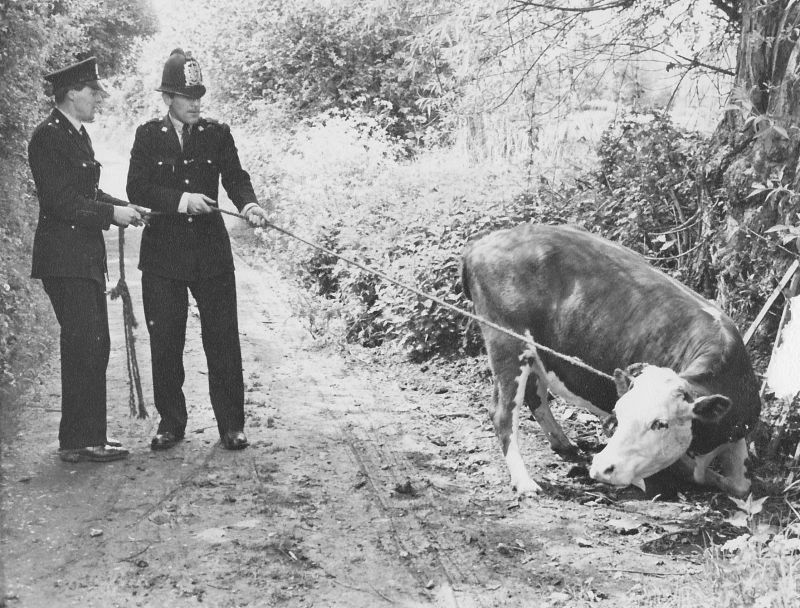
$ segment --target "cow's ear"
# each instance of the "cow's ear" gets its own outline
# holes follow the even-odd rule
[[[605,435],[609,437],[613,436],[614,433],[618,425],[618,421],[616,416],[613,412],[603,421],[602,428]]]
[[[640,375],[643,371],[649,364],[642,362],[638,362],[631,364],[627,367],[627,373],[634,377],[634,378]]]
[[[731,400],[723,395],[714,394],[716,395],[704,396],[700,397],[693,402],[692,407],[693,414],[695,418],[708,423],[716,423],[727,413],[731,406]]]
[[[624,370],[618,368],[614,370],[614,381],[616,386],[618,397],[622,397],[630,388],[633,376]]]

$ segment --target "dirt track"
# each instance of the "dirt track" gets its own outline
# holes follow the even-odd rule
[[[238,245],[236,260],[250,447],[239,453],[220,449],[210,405],[197,316],[190,314],[186,357],[189,422],[186,441],[171,451],[154,453],[148,447],[157,419],[138,420],[127,416],[128,391],[120,303],[110,303],[113,355],[109,367],[110,432],[133,450],[129,460],[104,465],[63,463],[56,457],[59,392],[57,352],[41,371],[37,387],[25,395],[17,417],[3,417],[3,556],[7,607],[98,606],[382,606],[660,605],[659,592],[684,606],[681,589],[700,569],[697,553],[675,558],[642,552],[642,543],[697,526],[703,520],[704,504],[650,503],[631,492],[603,493],[580,470],[551,454],[535,422],[523,422],[523,453],[534,477],[549,489],[541,499],[520,501],[514,496],[484,407],[491,391],[465,391],[455,380],[426,374],[418,367],[379,359],[363,350],[346,357],[317,345],[292,316],[287,304],[290,288],[245,245]],[[137,316],[142,317],[135,230],[127,231],[129,283]],[[597,427],[580,413],[561,410],[568,432],[594,437]],[[140,326],[137,345],[147,401],[151,403],[147,332]],[[107,239],[113,282],[116,276],[116,232]],[[246,238],[246,228],[232,224],[232,232]]]

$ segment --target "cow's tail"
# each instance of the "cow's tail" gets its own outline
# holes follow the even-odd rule
[[[469,271],[468,266],[468,260],[469,248],[465,253],[462,258],[461,269],[461,275],[462,289],[464,294],[467,299],[472,300],[472,295],[469,287],[470,279]]]

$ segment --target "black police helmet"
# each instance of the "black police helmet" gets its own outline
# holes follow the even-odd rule
[[[198,61],[192,57],[190,52],[184,52],[181,48],[176,48],[171,53],[164,66],[161,85],[156,91],[186,96],[193,98],[200,98],[206,93],[206,89],[202,82],[202,74]]]

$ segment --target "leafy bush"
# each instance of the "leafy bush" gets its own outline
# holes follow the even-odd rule
[[[480,235],[528,221],[564,221],[567,214],[559,216],[535,197],[526,194],[513,200],[489,205],[469,203],[445,216],[427,215],[397,228],[390,240],[385,237],[378,222],[363,217],[356,234],[343,239],[341,224],[321,227],[313,239],[360,263],[380,270],[390,277],[425,294],[429,294],[449,304],[470,311],[472,306],[465,297],[460,280],[461,257],[467,241]],[[340,309],[345,311],[346,340],[366,346],[377,346],[391,341],[418,362],[435,355],[476,354],[483,346],[477,325],[461,314],[417,295],[408,289],[342,261],[332,263],[330,256],[316,253],[300,262],[305,281],[316,286],[318,292],[336,300]]]
[[[703,139],[697,134],[684,132],[675,127],[667,114],[655,110],[642,113],[633,113],[610,125],[603,134],[598,147],[599,169],[597,176],[599,204],[593,219],[597,222],[605,236],[653,258],[666,258],[682,254],[681,246],[695,244],[690,238],[682,242],[678,233],[666,235],[665,231],[685,224],[698,213],[700,202],[697,173],[703,149]],[[674,269],[678,264],[666,264]]]
[[[431,92],[422,90],[431,79],[428,71],[442,68],[416,62],[417,71],[408,69],[410,39],[415,30],[421,27],[417,6],[411,2],[376,3],[365,0],[345,0],[331,3],[312,0],[297,0],[288,8],[281,0],[242,0],[232,7],[225,4],[206,2],[204,8],[214,16],[205,23],[195,25],[196,32],[191,36],[215,86],[211,93],[224,102],[244,107],[254,102],[263,102],[284,108],[288,116],[287,125],[331,110],[354,111],[371,116],[389,136],[404,143],[407,151],[429,134],[429,129],[437,120],[436,112],[426,113],[416,103],[423,93],[430,96]]]

